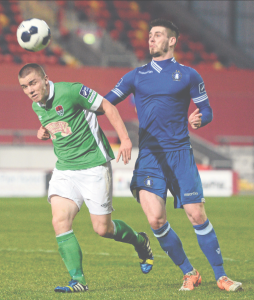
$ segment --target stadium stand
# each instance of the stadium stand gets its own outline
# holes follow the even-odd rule
[[[154,18],[153,9],[149,9],[149,5],[142,5],[142,1],[74,1],[75,9],[79,16],[80,21],[86,20],[91,21],[95,21],[101,27],[109,31],[110,35],[113,40],[117,40],[123,43],[127,49],[134,51],[139,61],[143,61],[149,58],[149,54],[147,44],[149,30],[148,25],[149,21]],[[202,64],[209,67],[209,66],[218,65],[218,59],[215,53],[211,52],[211,49],[206,48],[199,40],[195,41],[186,33],[182,33],[176,49],[176,59],[183,64],[192,65]],[[66,7],[66,1],[57,1],[57,4],[61,7]]]
[[[97,22],[98,26],[107,30],[113,40],[117,40],[124,44],[127,49],[132,50],[140,61],[148,59],[149,55],[147,45],[148,31],[148,27],[147,23],[153,18],[152,12],[144,11],[144,6],[140,7],[138,1],[74,1],[74,7],[78,16],[80,21],[93,21]],[[18,1],[3,1],[0,5],[0,26],[1,37],[0,42],[1,52],[0,61],[9,62],[13,62],[19,64],[33,61],[43,64],[59,64],[63,65],[68,64],[68,60],[64,59],[63,51],[59,45],[52,45],[46,49],[40,52],[40,56],[28,53],[17,44],[16,37],[16,29],[23,19]],[[184,33],[179,40],[176,51],[176,58],[182,63],[190,65],[195,64],[200,64],[211,65],[219,61],[217,57],[214,53],[207,52],[204,45],[198,41],[193,42],[189,36]],[[58,28],[61,36],[67,36],[69,32],[67,28],[63,25],[64,11],[67,7],[68,1],[55,1],[59,8],[58,15]]]

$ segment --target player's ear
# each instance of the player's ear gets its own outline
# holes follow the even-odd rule
[[[49,83],[49,79],[47,75],[44,76],[45,82],[47,85]]]
[[[176,37],[173,36],[169,38],[169,45],[170,47],[175,45],[176,43]]]

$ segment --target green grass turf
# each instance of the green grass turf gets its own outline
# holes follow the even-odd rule
[[[99,237],[93,232],[89,215],[85,206],[83,206],[74,223],[74,230],[83,251],[83,263],[85,274],[89,287],[89,292],[80,294],[57,294],[53,291],[55,286],[67,284],[69,276],[57,251],[57,246],[51,222],[51,212],[50,207],[45,198],[31,199],[0,199],[0,218],[1,222],[0,239],[0,266],[1,280],[0,299],[26,299],[98,299],[159,299],[254,299],[254,262],[253,221],[254,201],[253,197],[241,196],[228,198],[208,198],[206,204],[206,212],[217,233],[224,259],[224,265],[227,273],[230,278],[243,282],[244,292],[230,293],[218,290],[212,270],[198,245],[194,231],[183,210],[174,210],[172,197],[167,200],[167,206],[168,220],[181,239],[186,253],[190,259],[191,263],[198,269],[202,276],[202,285],[191,292],[177,292],[182,283],[182,274],[179,268],[175,266],[162,250],[152,233],[140,206],[133,198],[114,198],[114,206],[113,219],[122,219],[138,231],[144,231],[149,234],[155,259],[153,271],[146,275],[141,273],[136,253],[131,245],[119,243]]]

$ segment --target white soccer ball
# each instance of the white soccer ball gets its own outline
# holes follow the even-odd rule
[[[36,52],[41,50],[48,46],[50,42],[51,34],[50,29],[46,22],[43,20],[35,18],[31,18],[33,19],[26,20],[22,22],[19,26],[17,30],[17,39],[20,46],[25,49],[29,51]]]

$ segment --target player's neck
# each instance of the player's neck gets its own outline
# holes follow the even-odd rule
[[[157,57],[153,57],[153,60],[156,61],[161,61],[173,58],[173,52],[169,52],[164,55],[159,56]]]

